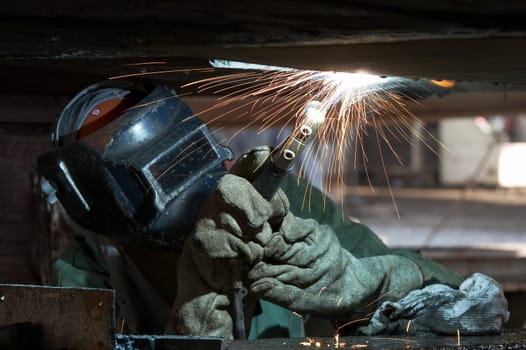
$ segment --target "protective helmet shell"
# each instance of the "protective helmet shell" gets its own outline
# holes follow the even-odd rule
[[[52,134],[52,150],[38,158],[38,170],[56,190],[56,195],[70,216],[80,225],[92,231],[109,236],[120,242],[139,241],[172,248],[180,247],[185,237],[193,228],[200,208],[220,177],[226,173],[224,161],[232,158],[231,150],[218,144],[211,132],[202,121],[192,115],[191,110],[167,87],[156,84],[137,85],[120,81],[115,83],[105,82],[89,86],[74,97],[59,116]],[[117,115],[82,135],[84,122],[97,107],[111,99],[127,101]]]

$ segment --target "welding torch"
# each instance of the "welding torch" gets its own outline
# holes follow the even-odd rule
[[[287,139],[276,149],[272,152],[260,167],[256,176],[252,183],[253,186],[265,199],[270,200],[279,188],[281,182],[294,166],[295,161],[304,149],[314,138],[319,128],[324,121],[326,112],[321,102],[317,101],[311,101],[306,106],[299,124],[294,129]],[[243,303],[243,298],[247,295],[247,290],[242,283],[243,267],[239,263],[233,262],[233,280],[234,298],[233,302],[234,322],[234,335],[235,339],[246,339]]]
[[[304,149],[314,138],[319,128],[325,120],[325,111],[321,102],[317,101],[310,101],[305,108],[304,117],[300,123],[278,149],[274,150],[260,168],[256,177],[252,183],[253,186],[265,199],[270,200],[279,187],[282,180],[290,171],[293,167],[296,160]]]

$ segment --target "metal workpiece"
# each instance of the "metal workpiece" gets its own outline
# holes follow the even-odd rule
[[[324,349],[383,350],[387,349],[392,350],[444,350],[448,349],[465,350],[475,349],[480,350],[487,350],[526,349],[526,331],[507,331],[500,335],[468,336],[459,335],[437,336],[432,334],[412,335],[389,335],[367,336],[338,337],[327,337],[264,339],[250,341],[246,340],[236,340],[226,349],[231,350],[307,350]]]
[[[58,349],[79,350],[166,350],[170,349],[185,350],[225,350],[227,343],[220,337],[175,336],[163,335],[131,335],[115,334],[114,305],[114,291],[109,289],[73,288],[1,284],[0,289],[0,349],[9,349],[54,350]]]
[[[220,337],[194,336],[155,335],[129,335],[117,334],[115,340],[115,347],[111,350],[226,350],[229,343]]]
[[[2,284],[0,288],[0,349],[64,349],[87,350],[103,350],[112,349],[114,342],[114,291],[103,289],[71,288]]]

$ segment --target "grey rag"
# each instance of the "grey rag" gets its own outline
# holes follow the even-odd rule
[[[359,328],[359,332],[368,335],[373,335],[381,333],[413,333],[428,332],[438,334],[454,334],[458,331],[462,334],[472,334],[497,333],[509,318],[508,305],[500,285],[493,279],[481,273],[475,273],[463,282],[457,290],[442,284],[434,284],[419,290],[415,290],[396,302],[384,302],[376,311],[367,326]]]

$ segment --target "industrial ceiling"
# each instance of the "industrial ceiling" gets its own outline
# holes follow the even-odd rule
[[[484,100],[496,102],[487,108],[500,108],[503,87],[508,92],[506,106],[514,110],[524,110],[524,95],[521,91],[526,84],[526,21],[526,3],[522,1],[470,0],[447,1],[385,0],[270,0],[264,1],[202,0],[198,1],[142,0],[77,0],[23,0],[0,5],[0,73],[3,78],[0,95],[39,95],[68,96],[92,81],[125,74],[145,73],[178,86],[216,73],[189,73],[188,69],[208,67],[208,59],[217,58],[316,70],[365,71],[380,75],[413,78],[449,79],[459,82],[483,82],[485,91],[490,91]],[[150,65],[135,65],[146,62],[158,62]]]

